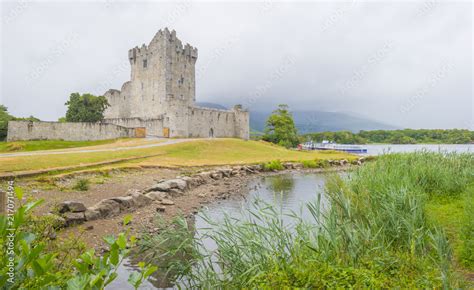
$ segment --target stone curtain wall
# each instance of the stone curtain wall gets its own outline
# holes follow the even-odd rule
[[[189,137],[199,137],[203,138],[214,137],[218,138],[221,137],[234,137],[248,140],[249,138],[248,130],[241,130],[243,123],[247,123],[248,127],[248,119],[249,117],[248,112],[232,110],[233,111],[194,107],[190,109],[189,118]]]
[[[100,140],[128,137],[135,137],[135,128],[127,128],[113,124],[99,123],[70,123],[48,122],[13,121],[12,121],[8,122],[8,130],[7,141],[32,140],[56,140],[77,141]]]
[[[112,118],[110,119],[104,119],[103,123],[115,124],[116,125],[128,128],[135,128],[142,127],[146,128],[146,136],[161,137],[163,136],[163,118],[157,118],[156,119],[150,118]]]

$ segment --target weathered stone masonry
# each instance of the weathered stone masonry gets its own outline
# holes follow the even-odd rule
[[[162,137],[236,137],[244,139],[249,139],[249,114],[238,105],[231,110],[220,110],[195,107],[195,65],[198,55],[197,49],[187,44],[183,46],[182,42],[176,37],[176,32],[165,29],[158,31],[148,46],[144,45],[129,50],[128,56],[131,66],[131,79],[123,84],[120,91],[114,89],[108,90],[105,94],[111,106],[106,110],[104,122],[130,127],[138,126],[147,128],[147,134]]]
[[[135,137],[135,128],[128,128],[112,124],[96,123],[86,123],[82,122],[74,123],[46,122],[16,121],[10,121],[8,124],[8,132],[7,141],[30,140],[60,140],[77,141],[96,140],[111,139],[127,137]]]

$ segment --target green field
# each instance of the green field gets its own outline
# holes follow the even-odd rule
[[[257,141],[246,141],[238,139],[207,139],[183,142],[176,144],[157,147],[137,149],[131,149],[116,151],[59,154],[55,155],[48,155],[5,157],[1,157],[0,168],[0,173],[26,171],[78,166],[116,160],[125,158],[140,157],[147,157],[136,161],[132,161],[133,165],[166,166],[173,167],[236,164],[259,163],[278,159],[282,161],[314,160],[319,159],[346,159],[350,160],[356,157],[349,154],[333,152],[303,152],[291,150],[265,142]],[[156,157],[148,157],[152,154]],[[131,161],[121,165],[126,165]]]
[[[112,140],[83,141],[74,141],[52,140],[24,141],[6,142],[0,142],[0,152],[22,152],[44,150],[49,150],[71,148],[102,145],[109,144],[117,142],[117,138]]]

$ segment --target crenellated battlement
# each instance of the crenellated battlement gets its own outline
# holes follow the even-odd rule
[[[198,56],[198,49],[192,46],[187,42],[184,46],[181,41],[181,40],[177,38],[175,30],[169,31],[167,27],[163,30],[159,30],[150,42],[148,46],[143,43],[141,47],[137,46],[129,50],[128,55],[130,62],[132,65],[136,63],[137,59],[150,56],[154,51],[161,50],[166,50],[168,49],[174,53],[181,55],[185,57],[190,61],[195,62]]]

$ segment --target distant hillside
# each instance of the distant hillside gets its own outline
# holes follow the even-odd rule
[[[296,111],[292,112],[297,129],[300,134],[312,133],[314,132],[337,131],[347,130],[355,133],[361,130],[389,130],[400,129],[398,127],[369,119],[351,112],[335,112],[313,111]],[[264,112],[250,111],[250,126],[253,131],[263,132],[266,120],[272,111]],[[226,107],[219,104],[207,102],[196,102],[197,106],[202,107],[220,109],[227,109]]]
[[[341,113],[318,111],[295,111],[292,112],[295,123],[299,133],[302,134],[314,132],[336,131],[349,130],[347,131],[357,132],[361,130],[390,130],[397,129],[397,127],[387,124],[357,116],[353,116],[346,113]],[[263,131],[265,126],[265,122],[271,112],[250,112],[250,124],[251,128],[257,131]]]
[[[196,106],[201,107],[207,108],[220,109],[224,110],[228,109],[226,107],[219,104],[207,102],[195,102]]]

